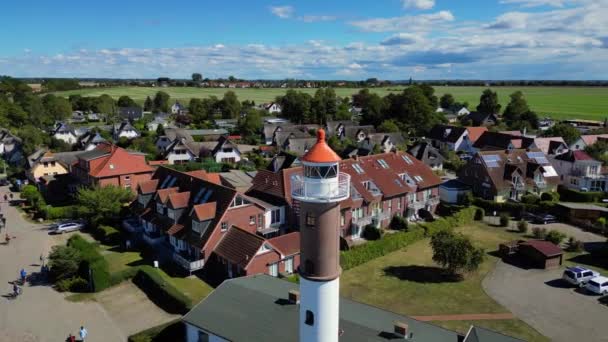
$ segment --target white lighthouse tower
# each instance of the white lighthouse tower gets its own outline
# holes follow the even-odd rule
[[[300,301],[299,338],[300,342],[337,342],[339,338],[339,278],[341,271],[339,260],[339,251],[340,235],[339,231],[340,209],[339,203],[349,197],[350,183],[350,176],[339,172],[340,157],[325,143],[325,131],[320,129],[317,134],[317,142],[301,159],[304,170],[302,174],[296,174],[291,177],[293,199],[300,201],[300,222],[301,252],[299,273],[300,277]]]

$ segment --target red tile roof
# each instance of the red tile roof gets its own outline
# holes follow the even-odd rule
[[[187,207],[189,202],[190,197],[190,193],[188,190],[187,192],[173,193],[169,195],[169,199],[168,200],[169,206],[173,209],[177,209]]]
[[[487,127],[468,127],[466,128],[468,132],[469,140],[473,142],[474,143],[482,134],[488,130]]]
[[[268,242],[284,256],[288,256],[300,253],[300,232],[293,232],[288,234],[282,235],[268,240]]]
[[[546,257],[551,257],[563,254],[562,249],[556,245],[548,241],[540,240],[530,240],[525,242],[521,243],[521,245],[527,245],[535,249],[541,253]]]
[[[147,163],[151,166],[168,165],[169,163],[169,161],[167,160],[158,160],[154,161],[150,161]]]
[[[184,227],[183,225],[179,224],[173,224],[175,225],[171,226],[167,232],[168,235],[172,235],[176,234],[181,231]]]
[[[328,163],[337,162],[341,160],[341,159],[327,144],[325,140],[325,132],[322,128],[317,131],[317,142],[301,159],[302,161],[314,163]]]
[[[593,157],[592,157],[584,151],[580,150],[576,150],[572,152],[575,160],[594,160]]]
[[[215,248],[214,253],[234,264],[238,265],[242,268],[245,269],[266,240],[262,237],[244,230],[233,225],[224,235]]]
[[[598,135],[581,135],[581,137],[580,137],[587,146],[590,146],[596,143],[599,137],[600,138],[608,138],[608,134],[600,134]]]
[[[219,173],[209,173],[204,170],[196,170],[194,171],[186,172],[186,174],[190,175],[196,178],[211,182],[215,184],[221,185],[221,181]]]
[[[138,184],[139,189],[142,194],[149,194],[155,192],[158,185],[159,181],[158,179],[155,179],[143,182],[142,182]]]
[[[144,155],[131,153],[126,150],[112,144],[109,148],[109,154],[102,157],[104,159],[97,168],[89,171],[90,175],[97,178],[109,177],[128,174],[145,173],[150,173],[154,172],[154,168],[151,167],[146,163]],[[100,145],[96,148],[100,149],[107,150],[108,146],[104,145]]]
[[[215,217],[216,211],[216,202],[212,202],[208,203],[200,204],[193,206],[193,210],[197,219],[197,220],[202,221],[209,220]]]
[[[175,193],[176,193],[180,190],[179,189],[178,187],[171,187],[173,188],[159,189],[156,194],[159,198],[161,203],[165,204],[167,200],[169,195]]]

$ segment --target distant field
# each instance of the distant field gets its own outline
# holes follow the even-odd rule
[[[608,88],[580,87],[495,87],[492,89],[498,92],[503,109],[508,102],[510,94],[517,90],[521,90],[526,97],[531,108],[543,116],[549,116],[558,119],[576,118],[602,120],[608,116]],[[284,94],[287,89],[235,89],[213,88],[175,87],[162,88],[144,87],[114,87],[108,88],[83,89],[55,93],[66,97],[73,94],[79,94],[87,96],[98,96],[105,93],[115,98],[126,94],[141,104],[147,96],[152,96],[159,90],[167,92],[172,99],[176,99],[185,104],[193,97],[202,98],[212,96],[222,97],[226,91],[231,90],[235,92],[240,100],[252,100],[256,103],[271,102],[276,96]],[[460,102],[468,102],[471,108],[476,107],[480,96],[485,87],[468,87],[438,86],[435,93],[439,96],[445,93],[450,93]],[[371,89],[382,96],[395,92],[400,91],[403,87],[392,87]],[[342,97],[352,95],[360,90],[353,88],[335,88],[337,95]],[[315,89],[297,89],[314,95]]]

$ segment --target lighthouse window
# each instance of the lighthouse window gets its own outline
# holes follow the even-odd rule
[[[314,325],[314,314],[309,310],[306,311],[305,324],[312,326]]]
[[[315,215],[309,212],[307,213],[306,214],[306,225],[310,227],[314,227],[316,224],[316,219]]]

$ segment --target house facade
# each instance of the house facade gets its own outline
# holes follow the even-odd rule
[[[95,149],[85,152],[78,155],[78,159],[72,167],[71,173],[77,179],[81,185],[88,186],[109,186],[109,185],[121,187],[135,191],[139,183],[149,180],[154,170],[153,168],[148,165],[143,154],[128,151],[114,145],[107,143],[98,145]]]
[[[38,151],[33,155],[28,157],[28,162],[30,167],[27,173],[27,177],[31,182],[36,183],[41,177],[50,175],[52,176],[66,174],[69,172],[69,166],[64,164],[64,163],[56,158],[52,152],[48,151]]]
[[[427,138],[431,143],[432,146],[440,150],[444,149],[450,151],[472,151],[472,144],[468,137],[468,130],[464,127],[445,125],[435,125],[429,133]]]
[[[552,163],[559,174],[563,185],[568,188],[580,191],[607,191],[608,176],[602,173],[602,162],[595,160],[584,151],[574,150],[552,157]]]
[[[608,139],[608,134],[601,134],[597,135],[582,135],[575,141],[571,144],[570,143],[569,149],[574,150],[584,150],[586,147],[591,146],[596,143],[599,139]]]
[[[56,139],[64,142],[71,145],[75,144],[78,140],[79,137],[71,126],[63,123],[58,123],[52,133],[52,137]]]
[[[509,150],[486,151],[478,152],[459,173],[458,178],[461,182],[471,187],[473,195],[498,202],[509,200],[519,201],[524,194],[531,193],[539,195],[544,192],[554,192],[561,180],[556,170],[543,153],[538,149],[513,149]]]
[[[129,139],[129,140],[134,139],[140,136],[139,132],[127,121],[123,121],[121,124],[115,125],[113,127],[113,135],[114,139],[119,140],[120,138],[124,138]]]

